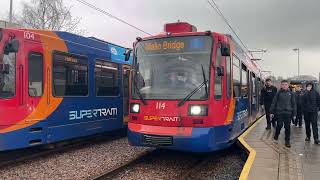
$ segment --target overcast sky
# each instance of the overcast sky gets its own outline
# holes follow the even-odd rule
[[[264,70],[272,70],[273,74],[277,76],[281,75],[285,77],[297,75],[297,53],[291,50],[297,47],[301,49],[300,54],[301,74],[309,74],[317,77],[320,70],[320,21],[319,0],[310,0],[306,1],[294,0],[215,0],[219,7],[241,38],[250,49],[260,48],[264,48],[268,50],[265,55],[255,54],[256,58],[262,58],[261,64]],[[137,26],[150,33],[155,34],[163,31],[163,24],[167,22],[174,22],[178,20],[189,22],[197,27],[199,31],[211,30],[219,32],[230,33],[226,25],[217,14],[209,5],[206,0],[108,0],[86,0],[91,3]],[[73,6],[72,11],[74,16],[82,17],[81,27],[87,31],[87,36],[95,36],[114,43],[130,47],[137,36],[146,36],[144,34],[81,4],[74,0],[65,0],[66,3]],[[6,18],[9,7],[9,0],[1,0],[0,5],[1,9],[0,14],[1,19]],[[30,2],[30,0],[14,0],[14,9],[18,13],[21,8],[22,2]]]

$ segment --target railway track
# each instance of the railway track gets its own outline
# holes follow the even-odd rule
[[[24,149],[2,152],[0,152],[0,169],[6,166],[18,164],[26,161],[38,158],[40,158],[53,154],[57,153],[61,153],[74,149],[78,147],[81,147],[95,143],[98,143],[108,141],[116,140],[122,138],[124,138],[124,134],[121,131],[117,132],[116,136],[104,135],[102,134],[89,137],[85,138],[77,139],[67,142],[62,142],[49,145],[39,146],[41,147],[33,147]]]
[[[213,153],[200,154],[176,152],[175,151],[163,150],[156,149],[145,152],[140,156],[136,158],[121,164],[115,168],[107,171],[100,175],[90,179],[100,180],[111,179],[176,179],[180,180],[195,179],[202,179],[206,176],[211,176],[211,174],[215,176],[220,177],[219,172],[226,168],[218,169],[219,166],[223,167],[227,167],[226,162],[228,163],[239,162],[239,171],[235,173],[232,173],[232,176],[239,176],[241,172],[242,166],[244,163],[243,159],[240,156],[242,155],[237,153],[240,147],[232,147],[224,151],[220,151],[213,154]],[[208,170],[213,169],[213,173],[207,174],[204,172],[207,168]],[[230,172],[224,172],[228,174]]]
[[[103,173],[103,174],[93,177],[91,178],[94,180],[98,180],[109,179],[114,177],[123,172],[127,169],[129,169],[140,162],[141,160],[149,154],[153,152],[155,150],[150,150],[143,152],[141,155],[135,158],[130,160],[130,161],[122,163],[118,166]]]

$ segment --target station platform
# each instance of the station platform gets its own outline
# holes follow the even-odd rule
[[[239,140],[245,148],[249,151],[249,155],[241,174],[239,180],[316,180],[320,180],[320,145],[315,145],[312,138],[310,142],[305,142],[305,132],[304,123],[302,128],[291,125],[291,148],[285,147],[284,132],[284,127],[282,130],[278,141],[272,140],[276,129],[266,130],[265,131],[266,123],[265,117],[262,117],[244,133],[239,138]]]

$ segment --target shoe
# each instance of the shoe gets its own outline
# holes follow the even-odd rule
[[[278,139],[278,137],[274,136],[274,140],[277,141]]]
[[[305,141],[309,142],[310,140],[310,138],[308,137],[306,137]]]
[[[291,146],[289,142],[286,142],[285,145],[287,148],[290,148]]]
[[[299,128],[302,128],[302,126],[299,126]]]
[[[319,144],[320,142],[318,139],[316,140],[314,140],[314,144]]]
[[[266,130],[270,130],[271,128],[272,127],[268,126],[267,125]]]

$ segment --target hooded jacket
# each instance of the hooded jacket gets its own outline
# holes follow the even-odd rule
[[[312,89],[309,91],[306,90],[303,97],[302,103],[303,111],[306,112],[318,112],[318,110],[320,106],[320,100],[319,93],[313,89],[313,85],[312,84]]]

